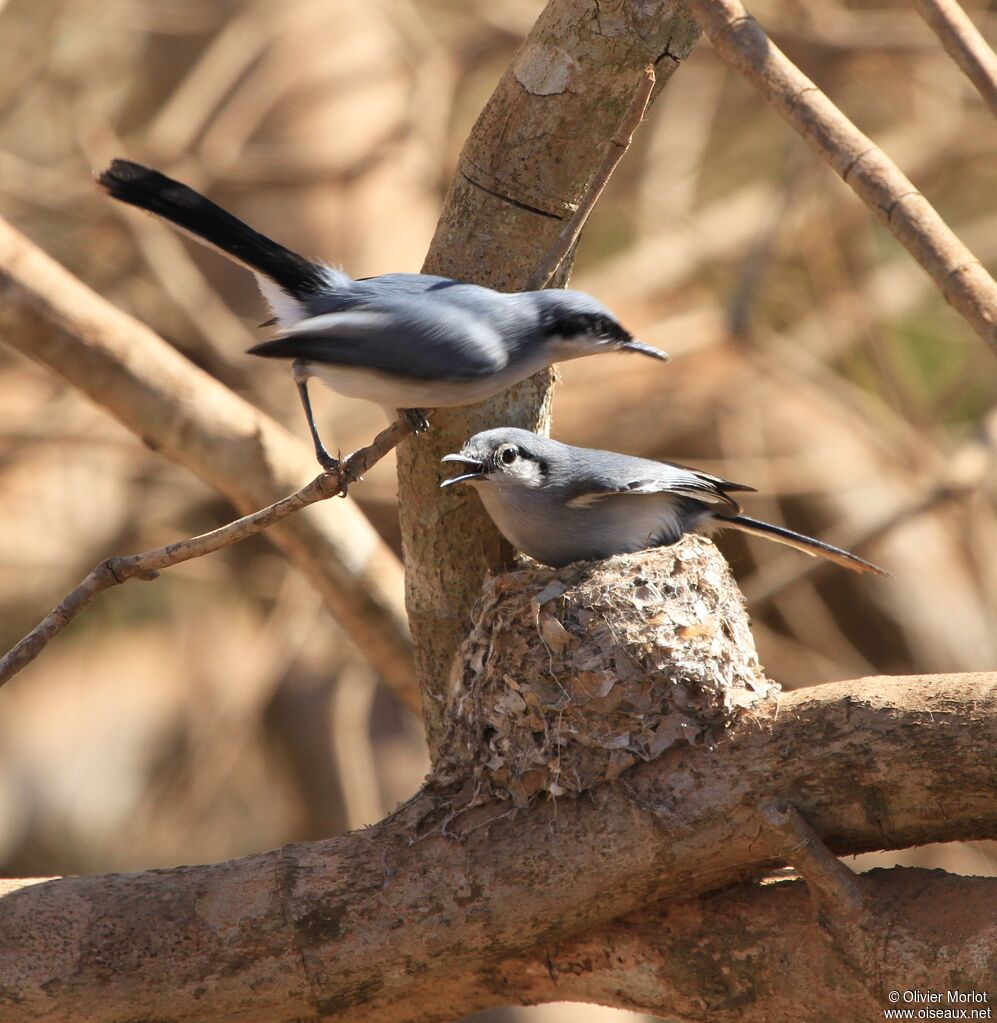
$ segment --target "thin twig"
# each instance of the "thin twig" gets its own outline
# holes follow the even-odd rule
[[[204,534],[181,540],[138,554],[107,558],[99,564],[33,629],[0,659],[0,687],[38,656],[51,639],[63,631],[69,623],[103,591],[133,578],[151,580],[156,578],[161,570],[211,553],[241,541],[272,526],[309,505],[337,496],[345,496],[348,486],[359,479],[413,431],[412,425],[403,417],[382,430],[369,445],[356,451],[342,462],[338,474],[322,473],[298,491],[266,507]]]
[[[616,167],[630,146],[634,134],[641,123],[655,84],[654,66],[648,65],[644,70],[636,92],[616,132],[613,136],[603,161],[588,185],[584,195],[576,210],[526,283],[525,290],[538,290],[545,287],[573,246]]]
[[[956,0],[912,0],[913,5],[924,20],[935,33],[947,52],[971,81],[993,113],[997,116],[997,56],[986,40]]]
[[[831,852],[793,804],[773,799],[761,806],[761,814],[772,846],[806,881],[816,901],[836,910],[838,914],[864,915],[866,911],[866,898],[857,876]]]
[[[835,856],[810,824],[793,804],[773,799],[761,806],[761,816],[771,847],[799,872],[807,884],[817,923],[827,931],[835,941],[843,958],[852,965],[859,981],[868,988],[874,985],[881,956],[882,925],[877,918],[877,910],[860,878]]]
[[[161,456],[188,469],[230,500],[239,514],[250,513],[296,489],[317,470],[311,447],[193,364],[148,327],[111,305],[12,227],[0,219],[0,335],[5,343],[56,373],[105,410]],[[401,563],[354,502],[346,501],[335,516],[295,516],[268,536],[320,593],[332,613],[382,677],[408,706],[418,707],[421,700],[414,670],[411,639],[404,607],[404,578]]]
[[[945,298],[997,354],[997,283],[898,167],[866,136],[779,50],[738,0],[689,0],[690,8],[702,26],[718,56],[743,75],[877,215],[931,277]]]

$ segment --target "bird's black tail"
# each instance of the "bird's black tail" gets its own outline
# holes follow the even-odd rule
[[[884,576],[890,575],[885,570],[845,550],[776,525],[753,519],[743,515],[725,516],[714,516],[714,522],[721,527],[730,527],[747,533],[781,542],[811,556],[821,556],[845,568],[858,572],[866,572]]]
[[[97,178],[98,184],[112,197],[161,217],[197,240],[214,248],[255,272],[271,280],[290,296],[300,299],[319,291],[323,284],[323,268],[266,237],[191,188],[154,170],[130,161],[116,159]]]

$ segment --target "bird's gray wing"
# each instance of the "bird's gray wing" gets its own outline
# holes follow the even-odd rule
[[[305,359],[312,362],[368,368],[412,379],[461,380],[475,379],[500,371],[508,361],[507,348],[497,330],[488,323],[466,311],[414,296],[406,296],[399,301],[370,304],[311,317],[284,329],[279,337],[248,349],[251,354],[278,358]]]
[[[693,499],[707,505],[716,505],[727,513],[738,514],[741,509],[739,504],[729,496],[729,491],[749,491],[755,488],[727,481],[720,477],[676,464],[615,456],[602,462],[589,459],[589,472],[576,473],[565,494],[569,507],[584,507],[615,495],[672,494]]]

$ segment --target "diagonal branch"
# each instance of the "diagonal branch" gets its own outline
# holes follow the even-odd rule
[[[761,807],[761,815],[773,848],[806,881],[817,922],[836,941],[842,956],[861,980],[868,984],[878,973],[876,960],[881,947],[877,932],[878,907],[874,907],[866,884],[830,851],[792,803],[773,799]]]
[[[103,591],[134,578],[149,580],[156,579],[160,570],[203,556],[232,545],[271,527],[311,504],[337,496],[345,496],[348,486],[362,477],[367,471],[413,431],[413,426],[405,417],[388,426],[367,446],[358,450],[343,461],[337,474],[322,473],[300,490],[264,508],[204,534],[178,541],[138,554],[107,558],[99,564],[33,629],[0,659],[0,687],[38,656],[51,639],[59,634]],[[412,709],[418,710],[419,704],[415,702]]]
[[[774,44],[738,0],[689,0],[689,4],[718,55],[755,85],[764,97],[877,215],[937,284],[944,297],[997,354],[997,283],[898,167],[829,100]]]
[[[63,377],[164,457],[184,466],[226,496],[240,512],[248,513],[278,499],[312,477],[316,467],[310,447],[194,365],[143,324],[108,303],[6,223],[0,220],[0,336],[5,342]],[[412,707],[419,703],[403,601],[404,582],[400,563],[353,501],[345,500],[334,518],[301,515],[282,524],[268,535],[320,593],[328,608],[387,683]]]
[[[997,116],[997,56],[979,31],[956,0],[912,0],[914,7],[929,26],[936,34],[947,52],[972,82],[993,113]]]

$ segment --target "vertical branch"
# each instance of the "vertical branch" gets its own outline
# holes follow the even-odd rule
[[[521,290],[576,210],[631,102],[644,69],[652,63],[659,85],[668,78],[697,40],[699,31],[685,7],[660,0],[604,12],[587,0],[550,0],[478,119],[463,150],[424,269],[505,290]],[[510,553],[474,495],[439,492],[440,460],[478,430],[503,424],[547,432],[553,375],[547,370],[488,401],[468,408],[438,411],[431,432],[399,448],[399,505],[406,564],[407,600],[430,748],[434,751],[451,659],[467,628],[468,615],[486,572],[507,563]],[[570,255],[553,280],[562,285],[570,270]]]
[[[655,85],[655,74],[653,66],[648,65],[645,69],[630,105],[617,131],[612,138],[601,166],[597,170],[576,210],[525,285],[526,290],[544,289],[572,249],[613,172],[632,142],[633,137],[642,120]]]

